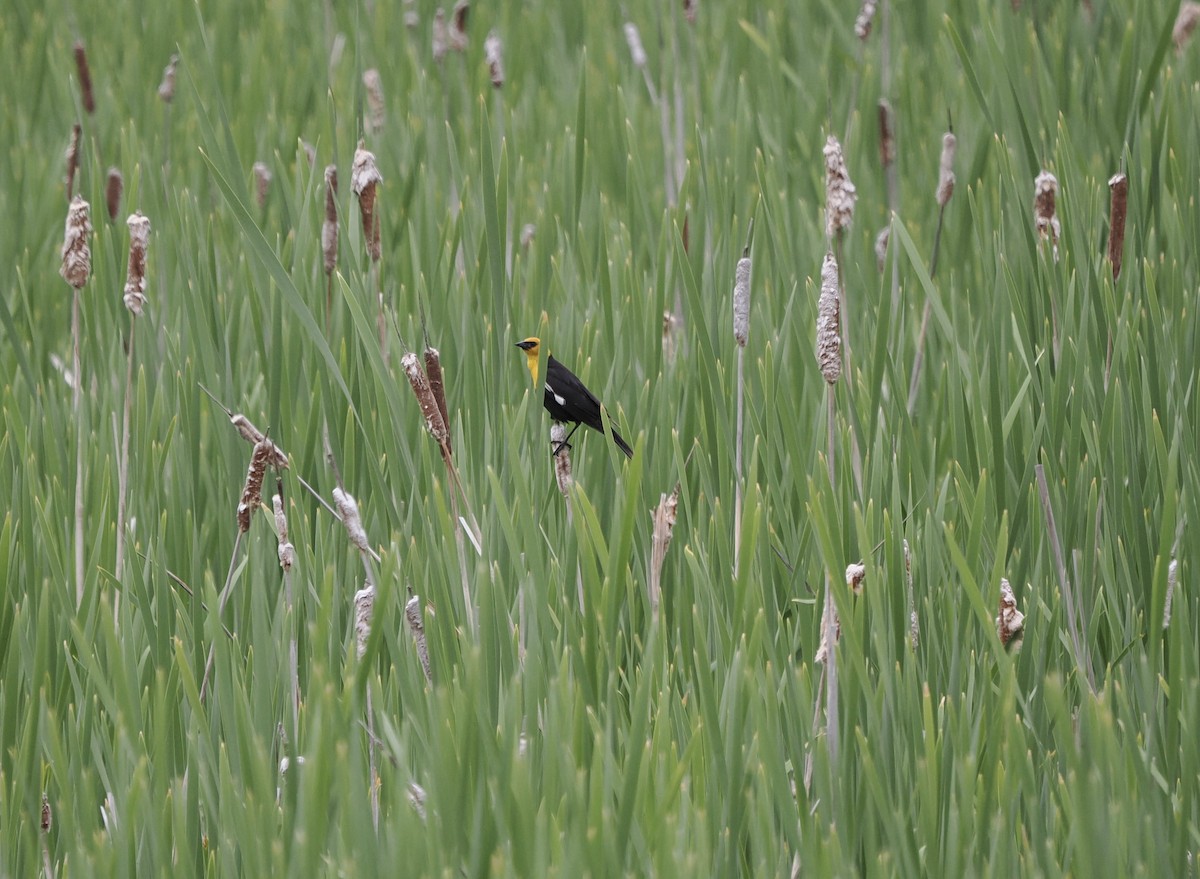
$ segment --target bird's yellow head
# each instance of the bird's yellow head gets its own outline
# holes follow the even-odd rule
[[[539,337],[529,337],[517,343],[516,347],[520,348],[525,352],[527,359],[527,366],[531,374],[533,383],[536,387],[538,379],[538,366],[540,343]]]

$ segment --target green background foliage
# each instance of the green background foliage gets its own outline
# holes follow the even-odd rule
[[[0,10],[0,267],[0,495],[10,498],[0,526],[0,877],[33,876],[48,855],[59,876],[672,875],[1182,875],[1200,845],[1200,642],[1187,546],[1200,519],[1196,390],[1200,52],[1171,45],[1175,8],[1142,0],[1056,4],[940,0],[900,5],[859,44],[850,8],[819,2],[701,3],[693,25],[677,4],[475,3],[465,53],[432,59],[433,5],[388,3],[45,4],[16,0]],[[835,477],[827,475],[825,392],[813,345],[824,230],[823,143],[831,131],[842,139],[860,202],[841,249],[854,362],[836,388]],[[599,395],[638,453],[628,463],[597,434],[576,437],[572,520],[554,483],[545,412],[513,341],[535,333]],[[269,515],[256,516],[232,572],[238,583],[222,619],[213,613],[234,549],[236,508],[250,452],[198,383],[265,429],[292,457],[282,482],[298,559],[288,613]],[[468,625],[447,475],[397,363],[403,346],[422,347],[420,308],[446,371],[455,456],[483,541],[464,558],[479,625]],[[128,565],[114,577],[120,415],[125,401],[124,215],[138,208],[152,220],[147,309],[136,330]],[[82,293],[83,409],[78,412],[54,356],[70,364],[70,290],[59,277],[65,144],[76,119],[84,130],[78,189],[93,205],[93,277]],[[382,73],[387,122],[367,139],[379,162],[388,356],[380,351],[373,280],[349,183],[369,66]],[[351,599],[364,574],[340,524],[301,487],[299,476],[330,497],[325,436],[381,559],[373,634],[364,660],[355,658]],[[751,218],[754,223],[741,562],[733,573],[736,362],[729,295]],[[837,757],[813,711],[825,702],[815,653],[827,576],[842,619]],[[649,611],[650,510],[679,482],[682,494],[657,620]],[[883,84],[896,113],[898,202],[886,265],[876,266],[873,239],[890,218],[875,115]],[[325,163],[339,167],[342,244],[328,327],[320,238]],[[958,187],[947,209],[937,273],[930,279],[938,156],[948,113],[958,136]],[[1130,179],[1125,269],[1115,283],[1106,260],[1109,176],[1123,167]],[[1044,167],[1059,177],[1059,261],[1033,232],[1033,177]],[[1043,466],[1084,639],[1076,651],[1034,474]],[[668,199],[661,115],[645,79],[678,116],[686,167],[677,200]],[[85,456],[86,599],[75,607],[73,520],[77,443]],[[1012,582],[1027,630],[1020,653],[1002,648],[995,624],[1001,576]],[[424,600],[434,682],[427,686],[402,614],[408,587]],[[286,742],[287,643],[296,630],[303,706]],[[372,825],[365,711],[369,692],[380,754],[378,830]],[[87,43],[98,110],[83,114],[71,51],[77,37]],[[905,405],[925,302],[933,311],[916,408]],[[506,84],[491,88],[482,39],[492,29],[504,40]],[[106,168],[124,171],[126,200],[116,223],[103,210]],[[909,543],[921,641],[910,649],[903,541]],[[621,25],[637,23],[650,60],[644,73],[632,64]],[[181,55],[174,103],[155,94],[170,53]],[[663,310],[683,306],[674,356],[663,350]],[[868,567],[865,594],[852,598],[841,572],[860,558]],[[1172,553],[1180,567],[1170,627],[1161,626]],[[274,173],[265,206],[254,200],[253,162]],[[216,643],[213,694],[198,697],[206,652]],[[44,792],[55,819],[43,841],[37,826]],[[409,802],[410,782],[427,791],[424,817]]]

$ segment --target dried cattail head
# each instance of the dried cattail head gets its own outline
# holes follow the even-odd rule
[[[829,642],[829,633],[832,628],[834,645],[840,640],[841,627],[840,618],[830,596],[830,600],[826,601],[821,622],[821,636],[819,645],[814,657],[814,662],[818,664],[825,663],[832,645]]]
[[[832,252],[827,252],[823,262],[821,276],[821,289],[818,307],[817,332],[816,339],[818,362],[825,381],[832,386],[837,381],[841,374],[839,293],[838,265]]]
[[[252,444],[256,445],[266,440],[264,435],[245,415],[239,414],[229,414],[231,423],[243,439]],[[272,443],[270,464],[277,469],[287,469],[289,465],[287,454]]]
[[[325,217],[322,227],[322,247],[325,273],[330,276],[336,267],[338,246],[337,175],[336,165],[330,164],[325,169],[324,176],[326,185],[325,202]]]
[[[520,234],[520,244],[523,249],[527,249],[534,239],[536,232],[536,226],[530,222],[522,226]]]
[[[442,9],[437,8],[432,25],[432,51],[434,62],[440,62],[444,58],[448,50],[449,37],[444,13]]]
[[[414,595],[406,602],[405,613],[406,620],[413,637],[426,680],[431,682],[431,669],[425,632],[421,615],[420,601],[418,596]]]
[[[1189,1],[1182,3],[1173,29],[1173,40],[1177,51],[1181,53],[1200,20],[1200,3]]]
[[[415,8],[415,0],[403,0],[403,18],[405,26],[409,29],[415,29],[419,26],[420,20],[419,15]]]
[[[1058,259],[1058,242],[1062,228],[1056,215],[1056,199],[1058,188],[1057,178],[1049,171],[1042,171],[1035,179],[1035,223],[1040,239],[1050,241],[1055,261]]]
[[[1111,195],[1110,204],[1110,229],[1108,245],[1108,257],[1111,264],[1114,282],[1118,278],[1122,267],[1127,209],[1128,177],[1123,173],[1118,173],[1108,180]]]
[[[904,540],[903,545],[908,601],[910,612],[910,644],[913,650],[917,649],[919,642],[919,622],[915,602],[915,597],[913,587],[912,560],[908,541]]]
[[[698,0],[683,0],[683,9],[686,21],[690,24],[694,24],[696,20]]]
[[[660,495],[660,501],[653,513],[652,551],[649,584],[649,597],[652,613],[657,615],[661,594],[661,574],[666,554],[673,537],[673,531],[676,524],[681,485],[677,482],[673,490],[669,495],[665,493]]]
[[[560,422],[552,422],[550,430],[550,439],[554,455],[555,474],[558,487],[564,498],[569,498],[571,487],[573,483],[572,464],[570,454],[571,447],[567,440],[567,433],[566,426]]]
[[[877,259],[877,267],[880,272],[884,270],[890,238],[890,225],[883,227],[876,237],[874,245],[874,252]]]
[[[76,122],[72,127],[71,139],[65,153],[66,173],[65,182],[68,201],[70,201],[73,195],[74,182],[79,163],[79,151],[81,136],[81,126]]]
[[[440,353],[437,349],[427,345],[424,352],[424,363],[430,389],[439,410],[446,432],[445,446],[450,450],[450,427],[445,392],[444,376],[440,361]]]
[[[855,21],[854,28],[856,37],[861,41],[865,42],[868,38],[871,32],[873,22],[877,9],[877,0],[864,0]]]
[[[256,162],[253,166],[253,172],[256,188],[256,197],[257,203],[260,209],[264,208],[268,197],[270,185],[273,177],[272,173],[265,163],[261,162]]]
[[[940,208],[944,208],[952,196],[956,181],[955,174],[953,168],[956,151],[956,138],[954,134],[948,131],[943,136],[939,167],[939,180],[936,192],[936,199]]]
[[[81,92],[82,103],[85,110],[88,114],[93,114],[95,110],[95,104],[92,80],[85,47],[83,41],[77,41],[74,45],[73,50]]]
[[[742,348],[746,346],[748,338],[750,303],[751,261],[749,257],[749,247],[743,249],[743,255],[736,265],[735,274],[735,283],[733,293],[733,330],[736,343]]]
[[[173,100],[175,92],[176,82],[176,73],[179,57],[177,54],[172,54],[166,67],[164,68],[161,81],[157,91],[158,97],[166,103],[170,104]]]
[[[316,149],[312,143],[302,139],[299,144],[305,155],[309,168],[312,168],[315,164],[317,156]]]
[[[1000,582],[1000,590],[999,613],[996,621],[999,637],[1003,645],[1008,646],[1010,641],[1014,641],[1013,647],[1018,646],[1022,636],[1024,615],[1017,608],[1015,597],[1012,589],[1008,581],[1002,578]]]
[[[346,529],[351,543],[364,553],[370,552],[366,533],[361,520],[358,506],[354,498],[339,487],[333,489],[334,506]]]
[[[489,74],[493,87],[498,89],[503,87],[505,80],[505,75],[503,63],[503,49],[501,39],[493,29],[487,36],[484,43],[485,58],[489,69]]]
[[[886,170],[892,165],[895,159],[894,116],[890,103],[885,99],[880,99],[878,106],[878,115],[880,138],[880,154],[881,166]]]
[[[370,68],[363,73],[363,80],[369,112],[367,117],[364,121],[367,133],[374,133],[382,130],[386,120],[386,109],[383,93],[382,80],[378,70],[374,68]]]
[[[61,251],[62,263],[60,274],[74,289],[79,290],[86,284],[91,272],[91,255],[89,243],[89,236],[93,230],[90,221],[90,204],[79,196],[75,196],[71,201],[65,225],[64,243]]]
[[[459,0],[454,5],[451,24],[448,35],[449,39],[449,47],[456,52],[465,52],[468,46],[467,28],[470,6],[469,0]]]
[[[237,510],[237,518],[239,529],[243,533],[249,530],[253,512],[260,506],[263,481],[268,464],[272,455],[273,447],[269,440],[264,439],[256,444],[253,450],[243,491]]]
[[[830,135],[823,150],[826,164],[826,201],[827,235],[831,238],[843,230],[850,227],[857,199],[856,188],[849,178],[841,144],[835,136]]]
[[[402,366],[420,406],[427,430],[440,445],[445,446],[449,440],[446,426],[426,375],[420,367],[416,353],[406,352],[401,359]]]
[[[40,829],[43,834],[48,833],[52,826],[52,812],[47,795],[43,793],[41,802],[40,823]]]
[[[426,806],[425,806],[427,795],[423,787],[416,783],[410,781],[408,785],[408,797],[411,805],[421,819],[425,821],[426,815]]]
[[[858,596],[862,593],[864,584],[866,571],[865,564],[861,563],[853,563],[847,566],[845,573],[846,584],[853,595]]]
[[[626,39],[634,65],[639,69],[645,68],[647,63],[647,56],[641,40],[639,31],[636,25],[631,22],[626,22],[623,27]]]
[[[145,279],[146,261],[150,230],[150,223],[147,217],[137,212],[127,218],[130,240],[127,274],[123,300],[126,307],[136,316],[140,315],[146,299],[145,295],[146,285]]]
[[[295,549],[288,536],[288,523],[281,495],[277,493],[272,496],[272,504],[278,537],[278,556],[281,567],[285,572],[290,571],[295,562]]]
[[[379,261],[381,255],[379,218],[376,212],[376,202],[377,186],[383,179],[378,170],[373,153],[365,149],[364,142],[360,141],[355,153],[352,166],[352,190],[358,199],[364,238],[369,253],[373,261]]]
[[[107,211],[111,221],[119,214],[124,182],[122,174],[116,167],[110,167],[107,173],[105,194]]]
[[[357,657],[361,660],[365,655],[370,634],[375,596],[374,587],[369,581],[364,588],[356,592],[354,596],[356,651]]]
[[[670,310],[664,310],[662,322],[662,349],[664,360],[669,363],[674,362],[677,349],[677,339],[680,321]]]
[[[1170,623],[1172,612],[1173,596],[1177,586],[1178,574],[1178,561],[1175,559],[1171,559],[1167,571],[1167,584],[1164,605],[1164,613],[1162,626],[1164,630],[1168,628]]]

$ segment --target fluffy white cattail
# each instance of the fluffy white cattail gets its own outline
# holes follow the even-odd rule
[[[956,138],[954,134],[948,131],[943,135],[942,148],[939,165],[939,180],[936,192],[936,199],[939,206],[944,208],[952,196],[956,181],[955,174],[953,168],[956,151]]]
[[[631,22],[626,22],[623,27],[625,36],[631,55],[632,60],[635,66],[639,69],[645,68],[647,63],[647,56],[637,26]]]
[[[338,236],[339,238],[337,203],[337,170],[336,165],[330,164],[325,168],[324,175],[326,186],[325,209],[325,216],[322,227],[322,246],[324,271],[327,275],[331,275],[336,267],[338,253]]]
[[[374,133],[382,130],[386,120],[386,109],[383,93],[382,80],[378,70],[373,67],[363,72],[363,81],[369,113],[364,121],[367,133]]]
[[[174,97],[176,85],[176,73],[179,57],[177,54],[172,54],[167,65],[164,69],[161,81],[157,91],[158,97],[166,103],[171,103]]]
[[[913,588],[912,559],[908,541],[904,539],[903,544],[905,570],[910,616],[910,643],[913,650],[917,649],[919,642],[919,621],[915,603],[915,596]]]
[[[503,87],[505,80],[502,43],[498,34],[493,30],[487,36],[484,43],[485,58],[489,69],[489,74],[493,87],[498,89]]]
[[[1172,612],[1173,596],[1177,586],[1178,574],[1178,560],[1172,559],[1168,565],[1167,576],[1167,585],[1164,604],[1163,629],[1167,629],[1170,623]]]
[[[356,592],[354,596],[356,649],[357,657],[361,660],[365,654],[370,634],[375,596],[374,586],[368,582],[364,588]]]
[[[536,232],[536,225],[529,223],[522,226],[520,234],[520,244],[522,249],[528,249],[534,239]]]
[[[865,564],[860,562],[848,565],[845,572],[845,577],[847,586],[853,595],[858,596],[862,594],[866,572]]]
[[[999,637],[1003,645],[1007,646],[1015,639],[1018,644],[1022,636],[1024,616],[1017,608],[1015,597],[1008,580],[1002,578],[1000,582],[1000,591],[999,612],[996,621]]]
[[[406,620],[413,637],[421,664],[427,681],[431,681],[431,670],[428,649],[424,627],[421,617],[421,609],[419,597],[414,594],[406,604],[405,612]]]
[[[62,262],[60,273],[66,282],[78,291],[86,284],[91,272],[91,255],[89,243],[89,236],[93,230],[90,220],[90,204],[79,196],[75,196],[70,204],[65,225],[64,243],[61,251]]]
[[[423,787],[415,782],[410,782],[408,786],[408,797],[411,805],[421,819],[425,821],[426,815],[426,802],[427,794]]]
[[[832,596],[826,603],[821,619],[821,637],[819,645],[814,657],[814,663],[821,664],[827,660],[831,646],[828,640],[828,632],[832,627],[834,645],[839,640],[841,631],[840,618],[835,607],[832,606]],[[832,616],[832,624],[830,619]]]
[[[272,503],[278,537],[278,556],[281,567],[285,572],[290,571],[295,562],[295,548],[289,540],[287,519],[281,495],[275,493],[272,498]]]
[[[335,507],[347,531],[350,542],[357,548],[366,554],[370,551],[367,536],[362,523],[358,506],[354,498],[339,487],[333,489],[333,495]]]
[[[660,495],[660,501],[653,513],[652,552],[650,565],[649,590],[649,599],[653,616],[657,616],[661,597],[661,574],[666,554],[673,537],[673,531],[676,524],[681,485],[677,482],[673,490],[669,495],[665,493]]]
[[[1173,29],[1173,40],[1177,51],[1181,53],[1200,21],[1200,3],[1189,1],[1182,3]]]
[[[364,239],[369,253],[373,261],[379,261],[381,255],[379,218],[376,212],[376,195],[377,186],[383,179],[377,168],[374,154],[365,149],[364,142],[360,140],[353,159],[351,187],[359,202]]]
[[[835,136],[830,135],[823,150],[826,167],[826,206],[827,234],[831,238],[851,225],[857,197],[856,188],[849,177],[841,144]]]
[[[818,311],[816,342],[818,360],[822,374],[826,382],[831,385],[838,381],[841,371],[841,358],[840,321],[838,291],[838,265],[832,252],[827,252],[823,262],[821,276],[821,288]]]
[[[441,62],[448,50],[449,38],[445,16],[443,9],[437,8],[432,25],[432,54],[435,62]]]
[[[1056,200],[1058,189],[1058,182],[1056,177],[1048,171],[1042,171],[1035,179],[1035,225],[1041,239],[1050,241],[1055,262],[1058,258],[1058,243],[1061,232],[1061,226],[1056,214]]]
[[[469,44],[467,30],[470,7],[469,0],[458,0],[453,7],[451,23],[448,34],[449,40],[449,48],[460,53],[465,52]]]
[[[856,37],[861,41],[866,41],[871,32],[873,22],[877,9],[877,0],[864,0],[855,21],[854,28]]]
[[[127,277],[123,300],[126,307],[136,316],[140,315],[146,299],[145,295],[146,285],[145,278],[147,253],[150,231],[150,222],[142,213],[136,212],[128,217],[127,221],[130,237]]]
[[[735,340],[740,347],[745,347],[748,339],[750,304],[751,261],[749,257],[747,248],[737,263],[735,271],[735,283],[733,293],[733,328]]]
[[[874,252],[877,259],[877,267],[880,272],[884,270],[890,238],[890,225],[882,228],[876,238],[874,244]]]

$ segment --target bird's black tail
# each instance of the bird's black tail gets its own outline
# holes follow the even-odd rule
[[[611,436],[618,447],[628,458],[632,458],[633,454],[631,447],[628,444],[615,429],[611,429]]]

